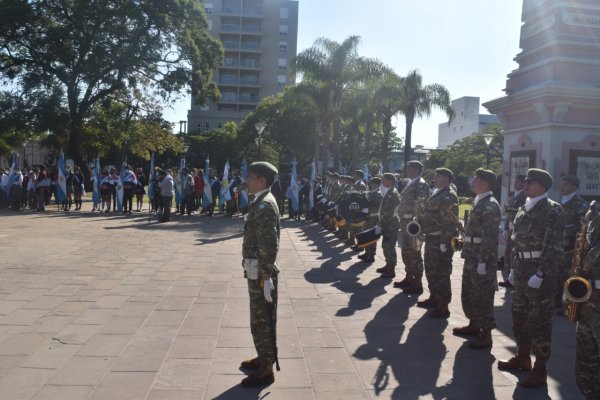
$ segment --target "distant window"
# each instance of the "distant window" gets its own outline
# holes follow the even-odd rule
[[[287,83],[287,76],[285,75],[278,75],[277,78],[277,86],[280,87],[284,87]]]
[[[461,117],[464,116],[463,111],[461,111]]]
[[[279,58],[278,61],[278,68],[281,70],[286,70],[287,68],[288,62],[287,58]]]
[[[223,125],[222,123],[217,123],[217,128],[220,129],[224,126]]]
[[[280,25],[279,32],[280,35],[283,36],[287,36],[288,34],[288,25]]]
[[[212,29],[212,20],[208,20],[208,30],[211,31]]]
[[[213,4],[211,3],[205,3],[204,8],[206,14],[208,15],[212,15],[213,11]]]
[[[288,19],[289,15],[289,9],[287,8],[281,8],[280,11],[280,18],[283,19]]]
[[[197,128],[198,130],[202,130],[202,123],[201,122],[197,124]]]
[[[205,129],[206,131],[210,130],[211,127],[210,122],[206,122],[205,125]]]
[[[288,46],[287,42],[279,42],[279,51],[283,53],[287,52]]]
[[[463,126],[460,126],[460,131],[463,131]]]

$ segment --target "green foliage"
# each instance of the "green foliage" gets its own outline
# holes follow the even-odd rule
[[[42,92],[49,99],[51,93],[59,93],[67,111],[66,118],[50,129],[53,135],[66,127],[68,131],[68,153],[79,163],[85,152],[84,122],[91,116],[95,105],[123,92],[132,93],[139,88],[139,82],[146,79],[153,95],[168,100],[190,87],[194,98],[202,104],[206,98],[216,98],[218,91],[211,74],[222,61],[222,48],[220,42],[209,34],[201,0],[192,0],[74,1],[49,0],[43,1],[3,0],[0,5],[0,71],[2,80],[17,85],[25,94],[34,91]]]

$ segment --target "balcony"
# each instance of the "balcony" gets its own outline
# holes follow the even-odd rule
[[[221,8],[221,14],[225,15],[236,16],[254,17],[259,18],[263,17],[262,9],[256,8],[248,8],[226,7]]]
[[[227,50],[238,50],[239,48],[239,43],[234,41],[223,41],[223,47]]]
[[[237,78],[228,76],[218,78],[218,84],[222,86],[260,86],[260,82],[258,78],[254,77],[250,77],[244,76],[240,77],[239,80]]]
[[[239,102],[242,103],[249,103],[254,104],[258,103],[260,99],[258,95],[248,94],[240,94],[239,97]]]
[[[238,33],[251,34],[262,35],[262,31],[260,26],[256,25],[249,25],[229,24],[225,24],[221,26],[221,32],[228,33]]]
[[[260,82],[258,78],[257,77],[245,76],[241,76],[239,79],[239,85],[242,86],[260,86]]]
[[[259,52],[262,50],[260,44],[256,43],[242,43],[241,45],[241,49],[242,51],[255,52]]]

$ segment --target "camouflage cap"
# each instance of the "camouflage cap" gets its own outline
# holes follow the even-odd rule
[[[475,176],[479,178],[481,180],[486,182],[492,187],[495,185],[497,178],[494,172],[481,168],[480,168],[475,171]]]
[[[452,171],[450,169],[446,168],[437,168],[435,171],[435,173],[440,175],[448,177],[451,181],[454,180],[454,176]]]
[[[355,175],[353,176],[360,176],[362,179],[364,176],[364,172],[361,170],[355,170],[353,174]]]
[[[396,182],[396,178],[395,174],[387,172],[383,174],[383,179],[386,179],[393,182]]]
[[[418,169],[420,171],[422,171],[424,167],[422,163],[418,161],[414,160],[407,162],[407,167],[410,167]]]
[[[545,187],[546,191],[551,187],[553,182],[552,177],[548,172],[542,169],[532,168],[527,171],[526,180],[525,178],[524,182],[536,182]]]
[[[562,180],[571,184],[578,188],[580,185],[580,181],[578,177],[576,176],[569,175],[562,178]]]
[[[274,181],[277,175],[278,175],[278,171],[276,167],[269,163],[264,161],[258,161],[260,162],[255,162],[251,164],[248,169],[249,174],[251,172],[260,177],[264,177],[268,180]]]
[[[382,181],[383,180],[379,177],[371,177],[369,181],[370,185],[371,183],[374,184],[381,185]]]

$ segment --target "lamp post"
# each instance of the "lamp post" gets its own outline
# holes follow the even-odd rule
[[[182,120],[180,121],[179,122],[180,125],[180,129],[179,133],[184,136],[184,142],[187,147],[188,140],[187,142],[187,121],[183,120]]]
[[[266,127],[266,123],[259,122],[254,125],[257,132],[258,136],[255,140],[256,145],[257,143],[258,149],[258,160],[262,159],[261,158],[261,144],[262,140],[261,136],[263,132]]]
[[[486,156],[486,169],[489,169],[489,155],[490,145],[494,138],[494,135],[492,134],[484,134],[483,137],[487,147]]]

